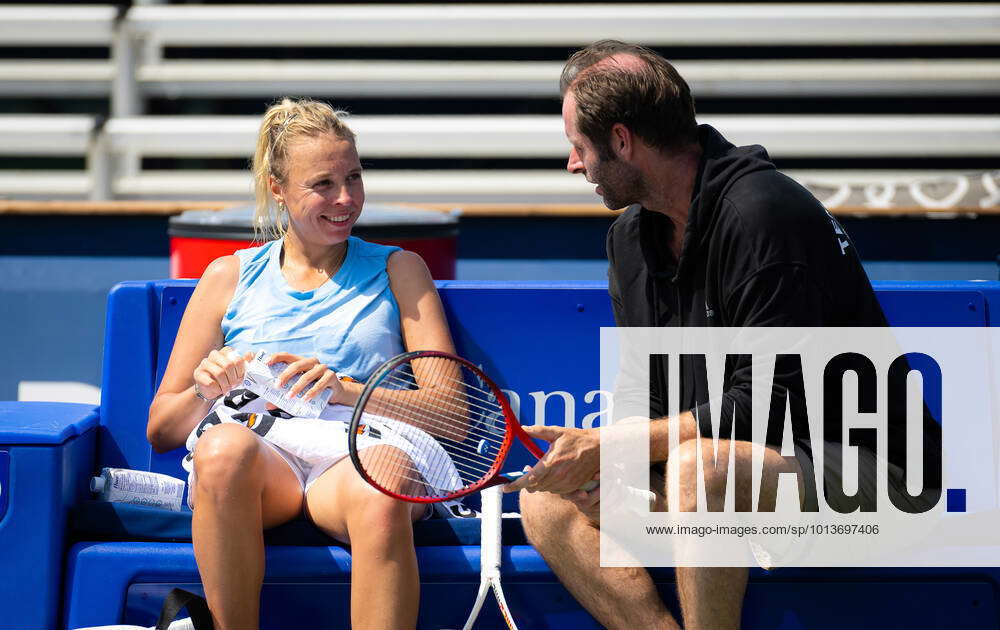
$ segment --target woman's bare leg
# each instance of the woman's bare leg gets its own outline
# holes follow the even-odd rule
[[[210,429],[199,439],[194,455],[196,478],[192,533],[195,555],[216,630],[255,630],[259,624],[260,591],[264,573],[263,529],[291,520],[302,512],[303,496],[298,479],[286,462],[271,448],[246,427],[235,424],[221,424]]]
[[[353,630],[411,630],[415,627],[419,603],[419,578],[413,540],[412,523],[425,513],[426,505],[402,502],[391,498],[368,485],[355,470],[350,460],[345,458],[328,470],[310,487],[306,497],[306,512],[316,525],[331,536],[352,546],[352,572],[351,581],[352,605],[351,618]],[[367,449],[360,454],[364,459],[372,449]]]

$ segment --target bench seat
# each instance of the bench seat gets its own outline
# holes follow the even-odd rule
[[[597,365],[600,327],[613,324],[605,286],[600,283],[481,283],[448,281],[437,284],[459,353],[481,363],[506,391],[526,424],[570,425],[598,421],[602,402]],[[980,628],[995,625],[1000,613],[1000,568],[781,569],[773,571],[751,569],[743,620],[744,628],[834,628],[857,623],[863,617],[870,627],[929,627]],[[78,500],[70,505],[63,582],[63,629],[118,623],[152,625],[164,596],[174,586],[201,591],[190,535],[191,513]],[[104,389],[98,424],[86,425],[89,440],[74,469],[120,466],[185,477],[179,463],[183,451],[153,453],[142,431],[149,403],[162,374],[194,281],[126,282],[111,291],[106,331]],[[338,627],[349,618],[351,552],[302,520],[266,532],[266,569],[262,594],[262,628]],[[462,627],[479,583],[479,521],[475,519],[440,519],[415,524],[416,553],[421,574],[421,606],[418,627],[437,630]],[[518,519],[504,519],[502,572],[507,598],[521,628],[599,628],[527,543]],[[892,324],[908,326],[990,326],[1000,308],[1000,282],[960,282],[952,283],[878,283],[875,289]],[[650,572],[668,607],[677,612],[674,570],[656,567]],[[489,602],[475,628],[502,630],[504,621]],[[63,482],[72,489],[86,484],[86,475],[76,474]],[[523,452],[507,463],[512,469],[529,462]],[[504,510],[517,510],[515,495],[507,496]],[[831,607],[836,600],[852,605]]]
[[[185,507],[176,512],[159,508],[119,503],[88,501],[73,507],[70,517],[70,527],[76,539],[84,540],[171,542],[191,542],[191,511]],[[415,545],[422,546],[480,545],[480,519],[474,518],[433,518],[415,523],[414,529]],[[265,531],[265,542],[270,545],[335,546],[341,545],[304,519],[298,519]],[[503,543],[509,545],[523,545],[527,543],[518,518],[504,518]]]

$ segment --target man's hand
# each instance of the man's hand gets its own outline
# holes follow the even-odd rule
[[[599,483],[599,473],[593,478],[593,482],[597,484],[587,490],[579,489],[564,495],[563,498],[574,504],[579,511],[595,525],[599,525],[600,521],[600,499],[601,491]]]
[[[550,442],[550,447],[544,457],[529,471],[520,478],[504,487],[504,492],[513,492],[524,489],[530,492],[550,492],[558,494],[567,494],[580,490],[583,486],[596,477],[600,467],[599,429],[582,429],[542,426],[528,426],[523,428],[530,437],[542,439]]]

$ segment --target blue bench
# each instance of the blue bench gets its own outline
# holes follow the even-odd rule
[[[149,403],[164,370],[181,316],[194,285],[191,281],[123,282],[109,296],[105,345],[102,404],[98,411],[81,405],[0,403],[0,565],[2,626],[21,628],[80,627],[116,623],[153,624],[164,596],[173,586],[201,590],[190,539],[190,514],[87,501],[87,477],[104,465],[150,470],[185,478],[180,466],[181,451],[157,455],[146,442],[144,429]],[[459,352],[480,363],[508,390],[525,423],[592,425],[600,421],[605,399],[599,391],[599,327],[613,324],[605,286],[594,283],[467,283],[451,281],[438,283]],[[752,570],[744,618],[744,628],[833,628],[862,619],[889,627],[996,627],[1000,616],[1000,569],[950,570],[943,569],[781,570],[773,573]],[[302,521],[269,531],[262,608],[263,628],[328,627],[348,618],[350,553]],[[458,519],[417,523],[416,534],[422,582],[421,628],[460,628],[474,599],[479,569],[478,521]],[[509,602],[522,628],[597,628],[596,623],[578,606],[525,541],[517,520],[505,520],[504,577]],[[1000,310],[1000,282],[879,284],[876,289],[892,323],[911,326],[989,326]],[[669,606],[677,609],[671,570],[653,571]],[[476,627],[501,630],[505,624],[489,605]],[[511,467],[528,462],[522,455]],[[512,496],[505,509],[515,509]]]

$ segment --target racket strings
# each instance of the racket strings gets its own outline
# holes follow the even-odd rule
[[[451,495],[482,482],[488,476],[503,452],[506,439],[506,427],[502,405],[496,396],[476,373],[453,359],[444,357],[421,357],[398,365],[377,377],[376,389],[366,403],[363,411],[378,417],[378,423],[416,447],[407,452],[389,444],[362,450],[360,455],[365,473],[378,485],[397,494],[415,497],[438,498]]]
[[[439,440],[439,444],[443,447],[445,452],[450,456],[450,460],[460,474],[465,473],[478,479],[490,469],[495,458],[495,453],[499,452],[502,445],[502,440],[484,444],[486,440],[480,440],[478,450],[474,450],[463,442],[444,442]],[[490,464],[484,467],[484,459]],[[487,456],[492,453],[493,457]]]
[[[502,413],[502,409],[491,391],[486,391],[470,387],[461,380],[453,378],[444,378],[441,382],[451,382],[450,389],[457,391],[460,386],[462,393],[460,397],[455,397],[457,404],[450,405],[452,409],[465,413],[467,409],[472,408],[488,413]],[[389,381],[394,385],[400,385],[399,389],[411,389],[416,385],[409,374],[405,379],[394,373],[390,373],[383,381]],[[442,390],[433,390],[433,385],[427,388],[427,395],[433,396],[439,393],[444,394]],[[465,394],[472,389],[478,394],[470,395]],[[475,404],[482,400],[490,401],[488,404]]]
[[[478,447],[473,450],[468,439],[462,442],[454,441],[439,441],[450,460],[442,458],[443,453],[438,453],[438,460],[432,467],[451,463],[467,485],[469,479],[473,482],[482,478],[490,469],[495,458],[495,453],[499,452],[503,442],[502,435],[498,437],[496,433],[486,433],[474,431],[468,431],[467,436],[478,439]],[[390,404],[383,407],[389,407],[380,411],[404,411],[403,406]],[[437,420],[434,424],[440,431],[441,422]],[[448,437],[454,437],[453,433]],[[446,430],[442,433],[448,434]]]
[[[414,418],[407,418],[410,407],[388,399],[379,400],[374,408],[370,409],[366,408],[366,412],[381,416],[399,416],[400,420],[414,425],[419,429],[427,429],[429,433],[458,442],[470,437],[478,438],[498,445],[503,443],[504,429],[502,423],[499,432],[483,429],[481,425],[474,426],[463,420],[465,427],[461,429],[456,426],[452,415],[438,413],[431,409],[427,410],[422,420],[422,424],[416,424]]]
[[[425,396],[433,401],[424,400],[420,405],[422,413],[419,418],[412,413],[412,406],[391,395],[395,388],[390,390],[382,397],[368,403],[364,411],[378,415],[389,415],[388,411],[396,411],[401,420],[414,424],[416,420],[425,420],[424,425],[432,429],[437,429],[440,436],[459,441],[465,436],[471,436],[501,444],[505,433],[502,407],[490,391],[486,393],[491,397],[488,404],[478,404],[470,402],[482,398],[463,395],[447,396],[446,392],[439,389],[422,390]],[[395,385],[413,385],[412,376],[404,380],[392,374],[383,379]],[[474,424],[470,423],[470,411],[475,411],[480,417],[480,422]],[[496,430],[482,429],[488,420]],[[438,403],[428,406],[428,402]],[[451,378],[452,382],[461,383]]]

